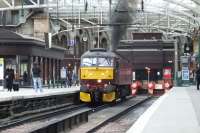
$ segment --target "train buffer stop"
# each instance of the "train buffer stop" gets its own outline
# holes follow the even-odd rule
[[[167,93],[166,93],[162,96],[154,103],[152,105],[144,114],[140,116],[140,117],[132,126],[127,132],[128,133],[181,133],[199,133],[200,131],[200,103],[199,105],[200,97],[200,91],[196,91],[196,86],[191,86],[187,87],[174,87]]]

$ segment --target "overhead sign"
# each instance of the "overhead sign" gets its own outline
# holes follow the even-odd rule
[[[189,63],[189,56],[181,56],[181,62],[182,64],[187,63],[185,64]]]
[[[0,80],[3,80],[4,78],[4,58],[0,58]]]
[[[189,70],[187,69],[182,69],[182,80],[189,80]]]

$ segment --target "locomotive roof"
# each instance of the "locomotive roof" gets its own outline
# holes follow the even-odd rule
[[[94,50],[96,51],[91,50],[93,51],[88,51],[83,54],[82,57],[82,58],[89,57],[116,57],[118,56],[114,53],[110,51],[103,51],[99,50],[101,51]]]

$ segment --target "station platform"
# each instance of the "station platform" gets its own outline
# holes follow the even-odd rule
[[[126,133],[200,133],[200,91],[196,90],[196,86],[191,86],[187,87],[175,87],[173,88],[162,96],[154,103],[153,103],[151,107],[146,110],[144,114],[141,116],[139,118]]]
[[[41,97],[45,97],[55,95],[67,94],[74,93],[80,90],[80,86],[73,86],[69,88],[43,88],[43,92],[34,92],[36,91],[32,88],[20,88],[19,91],[14,91],[10,92],[5,89],[0,91],[0,102],[14,100],[23,99],[34,98]]]

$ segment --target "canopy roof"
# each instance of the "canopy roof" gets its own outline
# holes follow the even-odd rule
[[[134,2],[136,9],[134,17],[131,28],[136,29],[141,31],[142,30],[146,31],[150,30],[150,32],[156,30],[168,34],[185,34],[191,33],[194,28],[198,28],[200,24],[200,0],[128,0],[130,2]],[[23,4],[21,0],[0,0],[0,11],[10,10],[14,10],[29,9],[48,8],[50,15],[54,14],[52,18],[55,17],[64,18],[68,18],[72,17],[74,18],[78,18],[80,13],[81,13],[82,20],[89,22],[94,25],[98,21],[92,21],[88,19],[93,18],[99,19],[98,23],[103,22],[99,20],[102,19],[108,22],[109,20],[109,11],[110,6],[112,9],[115,7],[119,0],[23,0],[24,2]],[[144,11],[141,12],[142,2],[143,1]]]

